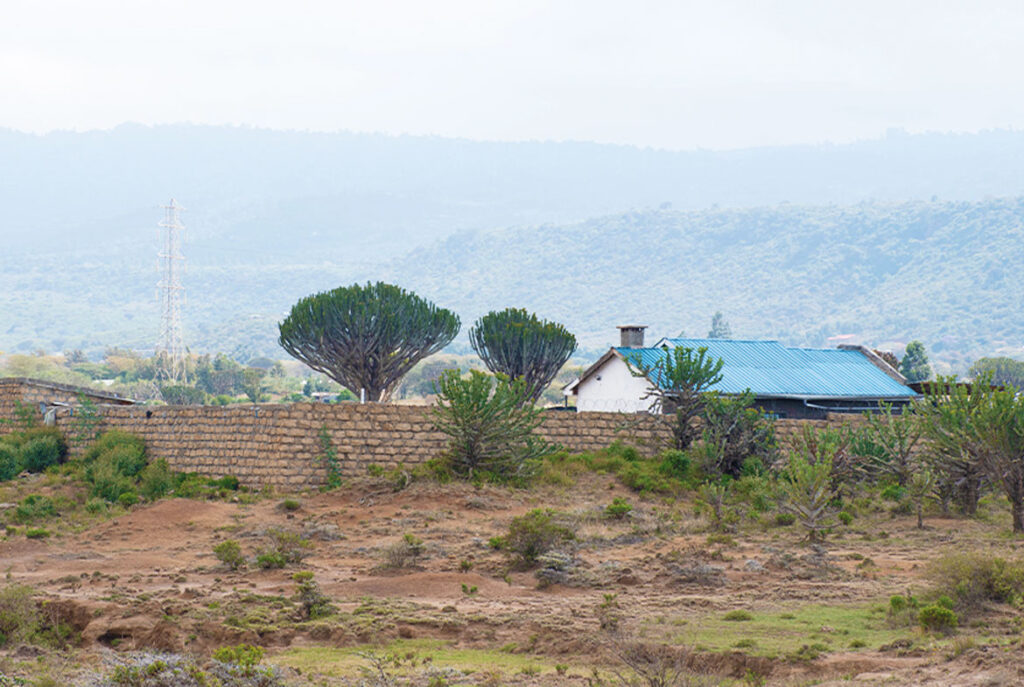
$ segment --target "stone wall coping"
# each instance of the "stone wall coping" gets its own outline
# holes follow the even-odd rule
[[[89,388],[29,378],[17,377],[0,378],[0,386],[26,386],[83,395],[87,397],[109,401],[113,405],[135,405],[135,401],[115,394],[96,390]]]

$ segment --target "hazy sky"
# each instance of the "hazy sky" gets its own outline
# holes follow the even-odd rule
[[[1024,51],[1024,1],[856,0],[658,2],[431,0],[288,1],[0,0],[0,126],[29,131],[106,128],[128,121],[147,123],[227,123],[291,129],[375,131],[510,140],[591,140],[673,148],[723,148],[878,137],[887,129],[974,131],[987,128],[1024,128],[1024,89],[1020,88]]]

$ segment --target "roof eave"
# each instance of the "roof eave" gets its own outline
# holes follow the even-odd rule
[[[579,378],[569,383],[562,388],[563,394],[567,396],[573,394],[577,393],[579,385],[591,376],[611,358],[616,356],[623,360],[623,356],[613,347],[612,347],[581,374]]]
[[[776,394],[759,394],[755,393],[754,396],[759,399],[780,399],[814,401],[908,401],[921,398],[920,394],[902,395],[897,396],[893,395],[884,396],[876,395],[824,395]]]

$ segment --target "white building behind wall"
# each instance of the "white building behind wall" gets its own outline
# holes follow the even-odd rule
[[[772,416],[802,419],[823,419],[833,412],[851,413],[878,412],[885,403],[901,409],[918,397],[918,393],[906,385],[906,380],[874,351],[864,346],[843,345],[836,349],[819,349],[787,347],[776,341],[666,338],[649,347],[644,346],[644,326],[620,326],[621,344],[609,350],[577,379],[562,390],[565,396],[575,396],[577,412],[599,411],[627,413],[651,412],[656,403],[650,378],[634,374],[626,360],[643,369],[656,369],[672,348],[699,350],[724,363],[721,378],[712,389],[730,396],[750,392],[758,408]]]
[[[582,377],[566,386],[562,392],[567,396],[575,395],[577,412],[594,412],[599,411],[633,413],[650,411],[655,399],[649,394],[655,389],[646,377],[633,375],[621,354],[612,348],[589,368]],[[622,347],[643,347],[643,326],[620,326]]]

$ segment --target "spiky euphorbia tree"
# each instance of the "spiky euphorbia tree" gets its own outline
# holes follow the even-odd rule
[[[314,369],[322,372],[357,395],[364,389],[368,402],[386,402],[399,381],[423,358],[443,349],[458,333],[461,321],[455,314],[397,286],[379,283],[344,287],[306,297],[297,302],[283,322],[279,323],[279,344],[290,354]]]
[[[493,311],[478,319],[468,334],[472,347],[491,372],[503,374],[513,380],[522,379],[528,389],[524,401],[535,402],[577,348],[575,336],[560,324],[543,320],[523,309],[510,308],[499,312]]]

